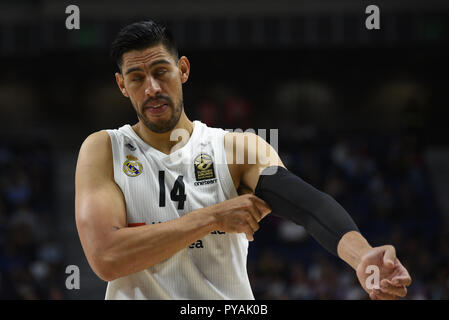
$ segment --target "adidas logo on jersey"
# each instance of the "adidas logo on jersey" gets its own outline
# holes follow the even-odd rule
[[[127,143],[125,146],[132,151],[135,151],[136,149],[137,148],[132,145],[133,144]]]

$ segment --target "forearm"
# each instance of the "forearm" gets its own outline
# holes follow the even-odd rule
[[[355,270],[356,270],[363,256],[366,252],[372,248],[366,239],[358,232],[354,231],[350,231],[345,234],[340,240],[337,247],[338,255],[341,259],[347,263]]]
[[[111,232],[107,237],[107,240],[101,251],[100,263],[101,277],[108,281],[134,273],[138,272],[164,261],[197,240],[202,238],[215,230],[214,217],[211,213],[211,208],[203,208],[189,213],[179,218],[163,223],[134,227],[124,227]]]
[[[271,167],[264,170],[260,177],[254,194],[265,200],[273,208],[273,214],[280,216],[303,226],[312,237],[320,243],[323,247],[336,256],[338,255],[337,251],[338,243],[343,236],[350,231],[359,231],[356,225],[351,217],[341,205],[334,199],[330,196],[318,190],[284,168],[275,166],[276,172],[272,174],[264,174],[273,169]]]

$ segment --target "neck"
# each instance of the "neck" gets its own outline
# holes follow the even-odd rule
[[[152,147],[166,154],[169,154],[174,151],[186,144],[190,137],[193,131],[193,123],[187,117],[183,111],[176,126],[171,130],[167,132],[163,133],[156,133],[147,128],[140,120],[137,124],[133,125],[132,127],[138,136],[145,142]],[[172,132],[177,129],[184,129],[188,133],[188,137],[186,140],[186,135],[182,132],[174,135],[172,139],[178,139],[176,140],[171,140],[171,136]]]

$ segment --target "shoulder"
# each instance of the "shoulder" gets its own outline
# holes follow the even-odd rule
[[[228,152],[244,154],[256,154],[259,148],[267,146],[267,142],[261,137],[254,133],[250,132],[229,132],[225,134],[224,139],[225,147]]]
[[[112,157],[111,140],[108,133],[104,130],[90,134],[85,140],[84,140],[80,148],[78,157],[77,166],[77,173],[82,168],[98,170],[102,171],[105,170],[109,171],[112,166]]]
[[[79,152],[80,156],[83,155],[95,157],[96,155],[107,154],[111,152],[111,140],[109,134],[105,130],[101,130],[93,133],[86,137],[81,146]]]
[[[81,148],[91,147],[95,146],[99,147],[100,146],[110,146],[111,142],[110,137],[106,130],[102,130],[93,133],[86,137],[81,146]]]

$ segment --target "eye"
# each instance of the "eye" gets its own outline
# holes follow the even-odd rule
[[[131,79],[132,82],[141,81],[143,77],[141,76],[133,76]]]
[[[156,75],[160,75],[159,76],[163,75],[168,71],[165,69],[159,69],[156,71]]]

